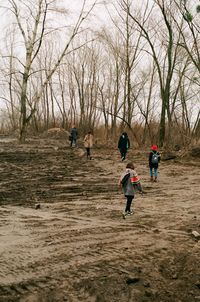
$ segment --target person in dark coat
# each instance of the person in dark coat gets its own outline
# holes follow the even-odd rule
[[[76,148],[76,144],[78,133],[78,132],[75,126],[74,124],[70,132],[71,141],[70,145],[72,148],[73,144]]]
[[[130,141],[126,132],[123,132],[120,137],[118,143],[118,148],[120,152],[122,161],[124,161],[126,159],[126,155],[128,150],[130,147]]]
[[[150,181],[152,181],[157,182],[158,174],[158,168],[160,160],[160,152],[159,154],[157,145],[152,145],[151,148],[151,152],[149,154],[149,160],[150,176]],[[154,174],[154,178],[153,176]]]

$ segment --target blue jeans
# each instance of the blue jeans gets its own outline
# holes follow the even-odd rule
[[[153,177],[153,173],[156,178],[158,175],[158,168],[152,167],[150,167],[150,177]],[[154,170],[154,171],[153,172],[153,170]]]

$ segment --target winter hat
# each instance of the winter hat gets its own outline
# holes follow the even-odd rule
[[[153,150],[158,150],[158,149],[157,145],[152,145],[151,148]]]

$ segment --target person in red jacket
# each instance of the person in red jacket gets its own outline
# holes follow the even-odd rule
[[[150,176],[150,180],[156,182],[157,182],[158,174],[158,168],[160,160],[160,152],[159,154],[157,145],[152,145],[151,148],[151,152],[149,154],[149,160]],[[154,174],[154,178],[153,176]]]

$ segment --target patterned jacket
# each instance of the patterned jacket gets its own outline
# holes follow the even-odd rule
[[[140,181],[140,180],[135,170],[131,169],[126,169],[126,170],[121,176],[119,182],[119,186],[121,183],[121,181],[125,175],[130,173],[130,177],[129,177],[127,182],[123,185],[122,184],[122,189],[125,196],[134,196],[135,193],[134,186],[135,185],[141,182]]]

